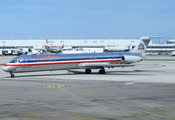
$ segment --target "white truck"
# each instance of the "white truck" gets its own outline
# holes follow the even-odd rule
[[[172,51],[170,54],[170,56],[175,56],[175,51]]]

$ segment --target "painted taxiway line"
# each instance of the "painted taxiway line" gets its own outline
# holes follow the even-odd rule
[[[61,87],[66,88],[70,86],[66,85],[43,85],[44,88],[50,88],[57,87]]]
[[[24,113],[28,114],[32,114],[45,116],[54,116],[52,114],[48,114],[38,113],[26,112]]]
[[[12,110],[8,110],[0,109],[0,111],[12,112],[15,112]]]
[[[66,88],[66,89],[76,92],[89,96],[100,99],[105,101],[119,105],[124,107],[133,109],[137,111],[141,111],[140,112],[152,115],[162,118],[170,120],[175,120],[172,118],[166,117],[161,115],[150,112],[143,110],[142,110],[138,108],[133,107],[123,104],[116,102],[106,99],[96,96],[86,93],[76,90],[70,88]]]

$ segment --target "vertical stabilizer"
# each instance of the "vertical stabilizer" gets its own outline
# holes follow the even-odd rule
[[[48,45],[48,41],[46,37],[46,42]]]
[[[132,50],[130,51],[134,53],[139,53],[143,54],[145,51],[148,45],[151,40],[151,38],[149,37],[141,37],[140,40],[139,44],[135,46],[136,47]]]

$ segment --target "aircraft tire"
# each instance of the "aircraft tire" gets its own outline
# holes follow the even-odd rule
[[[85,72],[87,74],[91,74],[91,69],[86,69]]]
[[[102,70],[99,70],[99,74],[105,74],[105,70],[104,69],[100,69]]]
[[[13,74],[11,74],[11,78],[14,78],[16,76]]]

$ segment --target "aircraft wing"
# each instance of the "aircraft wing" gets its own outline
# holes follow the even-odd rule
[[[107,67],[132,67],[138,64],[117,64],[103,63],[81,63],[77,66],[80,68],[94,68]]]

